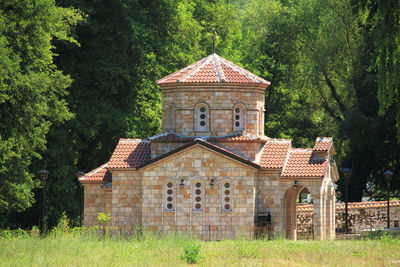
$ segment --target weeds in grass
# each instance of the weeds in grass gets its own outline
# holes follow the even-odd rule
[[[358,249],[354,250],[353,249],[352,254],[355,256],[363,256],[367,255],[367,251],[363,250],[356,250]]]
[[[40,230],[37,226],[33,226],[30,231],[30,236],[35,237],[39,237],[40,235]]]
[[[259,253],[257,245],[257,242],[253,241],[243,240],[237,240],[236,243],[237,256],[240,258],[256,258]]]
[[[12,239],[25,238],[29,237],[28,233],[24,230],[20,228],[19,228],[15,230],[8,230],[8,229],[0,231],[0,239]]]
[[[197,263],[200,259],[200,251],[201,245],[189,244],[187,244],[184,248],[183,254],[182,254],[181,258],[186,261],[186,263],[190,264]]]
[[[201,266],[292,266],[296,265],[313,266],[361,266],[366,264],[381,266],[397,266],[400,261],[400,239],[384,234],[363,240],[347,241],[291,241],[279,236],[274,240],[247,240],[243,234],[242,239],[217,242],[202,242],[192,233],[172,233],[166,234],[143,230],[138,224],[133,230],[130,236],[122,235],[123,231],[115,227],[106,227],[110,234],[103,238],[103,228],[98,225],[93,227],[69,228],[67,216],[62,216],[56,227],[49,232],[47,236],[41,236],[32,234],[40,230],[33,226],[30,237],[27,232],[21,229],[15,230],[0,230],[0,266],[48,265],[53,266],[81,265],[120,266],[174,266],[197,263]]]
[[[58,236],[60,237],[64,236],[69,233],[70,228],[69,225],[70,222],[65,212],[63,212],[62,216],[59,220],[57,225],[49,232],[48,236],[55,238]]]

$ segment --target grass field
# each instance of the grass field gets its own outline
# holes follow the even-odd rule
[[[188,264],[182,256],[186,247],[201,246],[197,266],[400,266],[400,239],[385,237],[379,240],[337,241],[293,241],[282,239],[271,241],[265,241],[261,240],[253,241],[242,240],[214,242],[203,242],[198,240],[172,236],[160,238],[153,236],[148,236],[138,240],[118,240],[83,237],[69,234],[55,237],[48,237],[44,238],[24,236],[9,238],[0,238],[0,266],[7,266],[184,266]]]

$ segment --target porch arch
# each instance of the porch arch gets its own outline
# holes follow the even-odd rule
[[[295,184],[290,185],[286,190],[284,194],[284,214],[285,222],[284,220],[286,238],[297,240],[297,217],[296,202],[302,190],[305,189],[313,196],[311,189],[307,186],[301,183],[295,182]]]

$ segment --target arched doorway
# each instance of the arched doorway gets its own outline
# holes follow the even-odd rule
[[[296,182],[292,186],[288,187],[285,193],[284,199],[285,213],[285,222],[286,238],[297,240],[297,211],[296,207],[302,203],[307,204],[312,202],[311,193],[309,189],[303,185]]]
[[[314,228],[313,230],[314,222],[314,218],[312,210],[312,209],[313,199],[311,193],[307,187],[303,187],[300,191],[298,197],[296,201],[296,229],[296,240],[308,240],[314,238]]]

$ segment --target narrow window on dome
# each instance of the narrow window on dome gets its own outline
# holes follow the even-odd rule
[[[224,180],[221,187],[221,210],[224,211],[232,211],[232,197],[233,187],[231,181],[227,180]]]
[[[164,194],[163,202],[164,210],[167,211],[175,211],[175,192],[176,188],[174,182],[169,180],[170,181],[166,181],[166,182],[164,185],[163,196]]]
[[[202,181],[201,181],[198,180],[193,182],[191,187],[192,203],[192,210],[195,211],[203,211],[204,199],[204,186]]]
[[[233,131],[243,131],[245,130],[246,116],[246,109],[244,105],[240,103],[237,104],[233,106]]]
[[[175,105],[172,103],[168,105],[167,116],[166,126],[165,129],[169,131],[174,131],[175,129]]]
[[[196,132],[208,132],[209,130],[209,108],[207,104],[203,103],[200,103],[196,105],[195,110],[195,117],[194,124],[195,122],[194,128]]]

